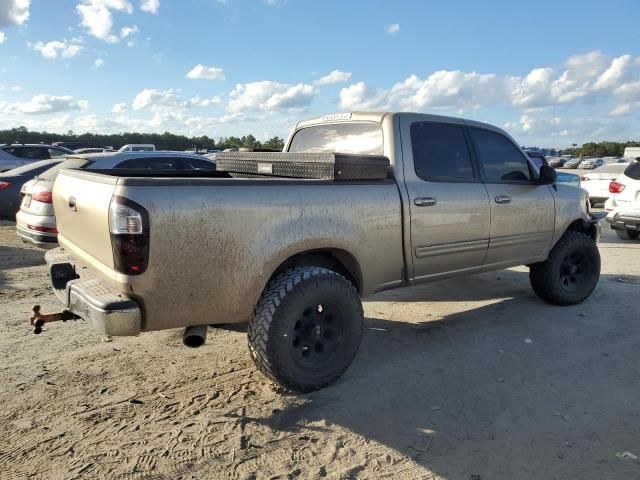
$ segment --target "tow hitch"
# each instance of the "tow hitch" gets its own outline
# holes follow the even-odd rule
[[[49,314],[44,314],[40,313],[40,305],[36,305],[32,307],[33,314],[29,320],[30,325],[33,325],[33,334],[40,334],[45,323],[49,323],[57,321],[61,321],[74,320],[78,317],[68,310],[63,310],[62,312]]]

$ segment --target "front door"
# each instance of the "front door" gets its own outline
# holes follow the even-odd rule
[[[409,201],[410,231],[413,268],[413,278],[418,281],[461,272],[483,265],[489,242],[490,208],[487,192],[472,161],[463,122],[453,119],[438,121],[419,121],[419,117],[402,116],[401,125],[404,174]]]
[[[476,127],[470,127],[469,131],[491,204],[491,226],[489,247],[484,265],[495,267],[529,263],[544,260],[550,248],[555,228],[555,205],[554,198],[549,186],[535,184],[536,173],[525,155],[508,137],[497,131]]]

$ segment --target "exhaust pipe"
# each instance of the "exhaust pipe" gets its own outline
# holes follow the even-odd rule
[[[196,348],[201,346],[206,342],[207,331],[208,325],[200,325],[196,326],[191,326],[186,328],[183,335],[183,344],[191,348]]]

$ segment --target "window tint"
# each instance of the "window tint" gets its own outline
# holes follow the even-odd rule
[[[288,151],[293,152],[335,152],[357,154],[383,155],[383,140],[381,126],[376,123],[353,123],[319,125],[300,129],[295,133]]]
[[[183,157],[182,159],[183,169],[193,169],[198,170],[213,171],[217,169],[215,163],[208,161],[190,158]]]
[[[425,122],[416,122],[411,125],[411,138],[415,172],[421,178],[427,180],[474,180],[474,174],[470,157],[462,126]]]
[[[28,147],[13,147],[5,150],[9,153],[17,157],[32,160],[39,160],[50,159],[49,153],[47,148],[39,147]]]
[[[531,179],[528,161],[516,146],[508,139],[504,136],[498,133],[483,129],[475,128],[470,128],[471,135],[474,141],[479,160],[484,170],[487,181],[492,182],[530,181]]]
[[[151,170],[170,170],[178,168],[180,160],[173,157],[149,157],[145,158],[139,158],[126,160],[118,164],[115,168]]]
[[[633,161],[624,171],[624,175],[634,180],[640,180],[640,161]]]
[[[54,181],[57,177],[59,173],[62,169],[69,168],[74,168],[76,169],[85,168],[93,162],[88,161],[90,160],[79,158],[73,158],[64,161],[46,171],[39,176],[43,179],[49,181]]]

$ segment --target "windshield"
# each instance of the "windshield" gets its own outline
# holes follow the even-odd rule
[[[59,173],[62,169],[69,168],[83,168],[92,163],[90,160],[83,158],[72,158],[62,162],[41,174],[39,178],[49,181],[54,181],[57,177]]]
[[[371,122],[352,123],[328,124],[323,124],[301,129],[295,133],[288,150],[290,152],[334,152],[358,154],[383,155],[383,141],[382,130],[379,124]]]

